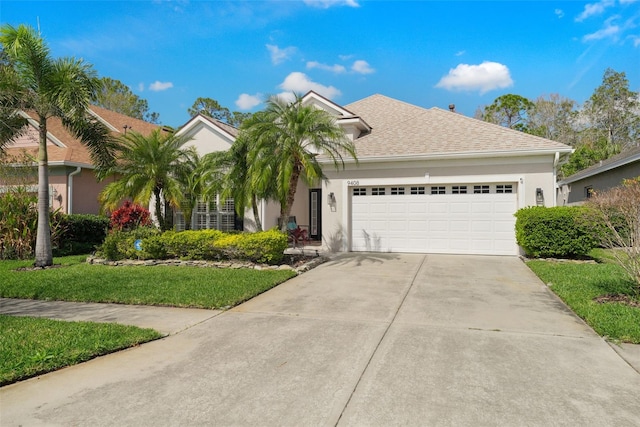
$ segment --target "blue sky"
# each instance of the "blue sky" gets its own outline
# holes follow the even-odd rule
[[[187,110],[199,96],[213,98],[233,111],[258,111],[265,96],[294,91],[302,93],[312,89],[342,105],[378,93],[428,108],[434,106],[446,109],[452,102],[462,114],[472,116],[477,108],[490,103],[501,94],[513,93],[532,98],[556,93],[583,103],[601,83],[606,67],[626,72],[632,90],[640,91],[640,0],[558,1],[370,1],[364,0],[224,1],[168,0],[146,1],[0,1],[0,23],[27,24],[40,29],[54,56],[76,56],[93,64],[99,75],[120,80],[148,102],[151,111],[159,112],[161,123],[178,127],[188,120]]]

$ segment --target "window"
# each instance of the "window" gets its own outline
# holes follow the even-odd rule
[[[196,230],[203,229],[215,229],[223,231],[233,231],[236,225],[235,220],[234,202],[232,198],[227,199],[223,205],[218,204],[218,198],[207,202],[199,200],[192,214],[192,229]],[[176,210],[174,213],[174,227],[177,231],[181,231],[185,229],[185,219],[182,211]]]
[[[356,196],[366,196],[367,194],[366,188],[353,188],[353,195]]]
[[[585,198],[588,199],[592,197],[594,193],[594,190],[592,186],[586,186],[585,189]]]
[[[446,190],[444,186],[432,186],[431,189],[431,193],[432,195],[437,194],[446,194]]]
[[[496,193],[513,193],[513,186],[509,184],[505,185],[496,185]]]
[[[385,188],[383,187],[373,187],[372,190],[372,195],[376,196],[377,195],[385,195]]]
[[[425,194],[425,187],[421,186],[423,187],[411,187],[411,195],[418,195]]]
[[[475,185],[474,188],[474,194],[486,194],[490,192],[489,185]]]
[[[403,187],[391,187],[391,195],[404,195],[405,193],[405,188]]]
[[[452,194],[467,194],[467,186],[452,186]]]

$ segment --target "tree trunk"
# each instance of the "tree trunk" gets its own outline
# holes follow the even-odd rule
[[[254,193],[252,196],[252,208],[254,219],[255,219],[256,231],[263,231],[263,230],[260,217],[258,210],[258,202],[257,197]]]
[[[296,164],[293,169],[289,184],[289,190],[287,195],[286,202],[284,206],[281,205],[281,229],[283,232],[287,232],[287,227],[288,219],[291,213],[293,203],[295,198],[295,194],[297,190],[297,185],[301,170],[300,165]]]
[[[41,267],[49,266],[53,264],[51,240],[49,196],[48,161],[47,146],[47,132],[46,117],[39,116],[39,139],[38,162],[38,216],[34,266]]]
[[[156,219],[161,230],[162,228],[163,230],[164,223],[164,219],[162,213],[161,193],[160,189],[155,188],[153,192],[154,193],[155,201],[155,213]]]

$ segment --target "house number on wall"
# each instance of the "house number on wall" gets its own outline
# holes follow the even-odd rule
[[[347,183],[348,186],[355,186],[359,185],[359,180],[348,180]]]

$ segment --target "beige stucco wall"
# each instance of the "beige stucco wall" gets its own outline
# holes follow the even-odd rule
[[[518,208],[536,205],[536,188],[542,188],[546,206],[555,206],[555,179],[553,154],[544,156],[506,157],[487,159],[429,160],[375,163],[362,162],[357,166],[350,163],[345,170],[337,171],[330,169],[325,170],[330,182],[322,184],[322,222],[323,246],[334,251],[340,251],[348,249],[350,230],[349,206],[350,202],[350,187],[354,184],[361,186],[373,185],[377,183],[405,185],[410,184],[437,184],[514,183],[518,196]],[[295,209],[308,211],[308,191],[304,191],[307,197],[296,198]],[[326,197],[333,192],[336,200],[335,204],[329,205]]]
[[[234,141],[228,138],[220,132],[222,131],[207,123],[201,122],[195,125],[185,133],[192,139],[185,144],[185,146],[192,146],[196,147],[197,151],[201,156],[208,153],[228,150]]]

